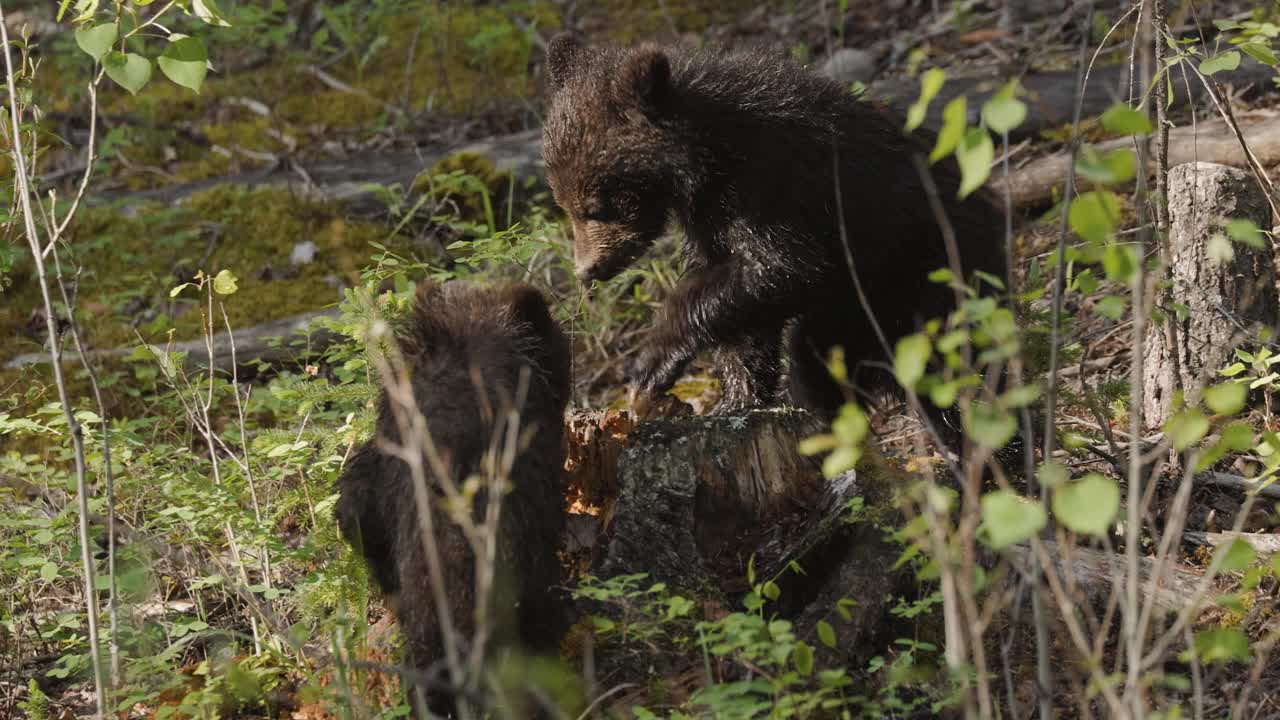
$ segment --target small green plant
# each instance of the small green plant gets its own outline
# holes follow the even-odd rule
[[[27,697],[17,703],[18,708],[26,713],[28,720],[50,720],[50,706],[49,699],[41,689],[33,677],[27,683]]]

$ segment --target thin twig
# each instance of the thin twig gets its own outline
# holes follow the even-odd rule
[[[15,172],[15,183],[27,236],[43,301],[51,360],[60,403],[73,446],[78,504],[78,539],[80,544],[89,649],[95,689],[95,717],[102,719],[106,711],[105,683],[100,652],[98,621],[99,608],[94,583],[95,571],[90,547],[88,493],[82,430],[71,406],[60,362],[60,343],[55,314],[30,198],[30,188],[21,136],[22,118],[13,67],[11,47],[3,8],[0,4],[0,41],[3,45],[10,114]]]

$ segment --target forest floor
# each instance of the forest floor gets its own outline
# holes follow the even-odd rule
[[[369,368],[351,347],[312,348],[319,326],[290,338],[293,358],[243,370],[255,381],[239,408],[224,396],[200,415],[198,374],[172,376],[137,345],[199,340],[208,327],[212,296],[174,289],[227,269],[239,280],[235,295],[220,299],[212,330],[247,329],[317,311],[343,331],[353,324],[348,307],[360,287],[399,293],[420,276],[529,280],[549,294],[574,341],[574,405],[589,409],[625,408],[624,367],[641,345],[651,311],[680,275],[672,237],[610,285],[587,297],[572,279],[571,246],[557,210],[515,141],[508,166],[458,148],[538,130],[545,101],[543,47],[555,28],[573,26],[592,40],[760,43],[819,67],[843,51],[850,85],[913,85],[922,69],[944,67],[950,77],[1027,71],[1074,73],[1082,39],[1097,47],[1099,66],[1127,59],[1134,25],[1107,35],[1129,4],[1098,0],[1090,28],[1061,10],[1005,24],[1003,2],[773,0],[752,5],[714,0],[563,2],[417,3],[383,2],[226,2],[227,29],[184,20],[173,29],[200,35],[210,49],[213,69],[198,95],[157,77],[135,96],[106,81],[97,95],[96,153],[86,197],[59,252],[86,350],[126,349],[96,369],[104,401],[99,408],[84,371],[69,374],[73,403],[96,428],[105,416],[116,435],[115,506],[105,508],[104,454],[90,457],[96,539],[108,511],[130,532],[176,550],[165,555],[143,543],[119,571],[131,602],[120,640],[130,646],[120,717],[197,716],[212,706],[234,716],[328,716],[301,688],[328,687],[333,680],[298,657],[232,662],[246,673],[208,682],[210,661],[225,635],[261,639],[266,633],[221,578],[271,561],[253,586],[288,626],[311,632],[305,644],[327,645],[338,607],[355,599],[373,636],[385,631],[380,604],[359,587],[366,577],[337,538],[331,518],[332,482],[358,423],[367,420],[367,396],[333,390],[366,376]],[[18,362],[48,344],[40,292],[19,226],[10,216],[0,246],[0,508],[0,718],[34,711],[32,686],[45,698],[41,718],[82,717],[90,708],[73,475],[48,364]],[[1124,476],[1108,452],[1107,434],[1128,439],[1129,316],[1099,312],[1093,293],[1066,296],[1069,333],[1057,420],[1064,446],[1056,459],[1074,475],[1090,472]],[[77,47],[71,23],[53,21],[53,3],[4,10],[10,34],[33,30],[39,190],[69,199],[85,172],[91,61]],[[1205,485],[1191,496],[1186,531],[1280,534],[1280,514],[1271,502],[1248,505],[1239,490]],[[901,403],[887,398],[871,417],[877,444],[896,466],[911,469],[941,459]],[[1051,199],[1016,210],[1020,273],[1042,272],[1059,236],[1060,208]],[[1275,581],[1203,617],[1262,637],[1275,619],[1255,607],[1275,606]],[[206,434],[241,453],[261,484],[214,486],[196,478],[209,459]],[[1220,0],[1196,16],[1194,3],[1174,3],[1169,26],[1187,37],[1213,20],[1275,14],[1247,0]],[[1015,143],[1008,150],[1015,169],[1064,151],[1071,128],[1055,123]],[[710,363],[702,358],[675,388],[684,412],[704,413],[720,392]],[[1277,96],[1273,83],[1228,89],[1236,113],[1268,116]],[[1280,662],[1272,660],[1255,705],[1258,718],[1280,714]],[[1248,419],[1260,430],[1280,431],[1267,396]],[[237,681],[270,698],[271,709],[236,704]],[[1247,457],[1230,457],[1215,469],[1252,478],[1259,466]],[[1204,102],[1173,112],[1175,125],[1216,113]],[[1189,547],[1179,560],[1188,569],[1204,569],[1213,553]],[[1155,524],[1177,489],[1172,481],[1155,489]],[[1072,686],[1058,700],[1070,715],[1078,698]],[[1216,668],[1206,680],[1230,684],[1230,671]],[[389,690],[366,678],[368,701]],[[1013,653],[1034,657],[1025,633]],[[1013,694],[1029,703],[1025,675]],[[234,557],[233,529],[247,556]],[[1098,133],[1097,119],[1085,118],[1085,133]]]

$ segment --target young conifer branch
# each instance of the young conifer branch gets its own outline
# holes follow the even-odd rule
[[[60,403],[73,447],[78,505],[78,530],[86,607],[88,640],[95,693],[95,716],[101,720],[106,711],[105,681],[100,654],[98,623],[98,604],[94,581],[96,573],[90,547],[88,497],[88,487],[82,430],[71,406],[61,366],[61,352],[55,312],[30,196],[31,190],[21,136],[22,115],[15,79],[10,42],[3,7],[0,3],[0,41],[4,48],[5,74],[9,96],[10,128],[15,170],[15,183],[28,242],[31,251],[43,303],[52,366]]]

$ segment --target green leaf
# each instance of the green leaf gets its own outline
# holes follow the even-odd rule
[[[982,111],[982,117],[988,128],[998,134],[1003,134],[1022,124],[1027,114],[1027,109],[1025,103],[1013,96],[1016,89],[1016,80],[1012,80],[1003,89],[984,104]]]
[[[1097,291],[1099,281],[1095,276],[1092,269],[1085,269],[1075,275],[1072,285],[1083,294],[1090,295]]]
[[[822,469],[825,477],[833,478],[855,467],[861,455],[860,450],[854,447],[839,447],[829,454],[824,461]]]
[[[937,136],[936,143],[929,157],[930,163],[934,163],[952,153],[964,137],[967,118],[966,98],[962,96],[951,100],[943,109],[943,125]]]
[[[797,670],[802,676],[808,676],[813,672],[814,657],[812,648],[802,641],[798,641],[792,653],[794,663]]]
[[[1037,472],[1037,476],[1041,484],[1046,487],[1052,488],[1060,486],[1069,481],[1069,475],[1067,470],[1062,464],[1050,461],[1041,465]]]
[[[814,455],[830,451],[837,447],[836,437],[831,434],[823,434],[808,437],[801,440],[798,444],[797,449],[800,454],[807,456]]]
[[[1270,47],[1266,43],[1252,42],[1247,42],[1239,45],[1239,49],[1250,55],[1252,57],[1262,63],[1273,67],[1280,63],[1280,61]]]
[[[1196,633],[1194,640],[1194,650],[1203,663],[1242,661],[1247,661],[1251,658],[1248,643],[1248,638],[1240,630],[1232,628],[1220,628]]]
[[[1255,549],[1242,539],[1236,538],[1229,544],[1219,548],[1216,555],[1219,560],[1218,573],[1240,572],[1252,565],[1256,557]]]
[[[1093,309],[1099,315],[1114,321],[1118,321],[1122,316],[1127,306],[1127,302],[1125,298],[1121,296],[1110,295],[1101,298],[1096,302]]]
[[[1019,408],[1028,406],[1037,400],[1040,395],[1041,389],[1038,384],[1033,383],[1014,388],[1002,394],[999,399],[1000,406],[1007,408]]]
[[[1188,409],[1175,414],[1166,422],[1164,430],[1176,450],[1183,450],[1202,439],[1210,427],[1209,420],[1199,411],[1192,409]]]
[[[836,345],[831,349],[827,363],[827,369],[835,380],[840,383],[847,383],[848,377],[847,366],[845,360],[845,356],[843,347]]]
[[[1135,156],[1132,150],[1125,148],[1116,149],[1105,154],[1101,153],[1091,146],[1084,146],[1077,157],[1075,169],[1077,174],[1086,179],[1099,184],[1115,184],[1128,182],[1135,177]]]
[[[174,83],[198,93],[207,73],[208,65],[208,56],[205,48],[198,38],[190,37],[183,37],[170,43],[163,54],[158,58],[157,62],[162,72]]]
[[[52,562],[45,562],[41,567],[39,573],[41,579],[46,582],[51,582],[55,580],[58,574],[58,566]]]
[[[761,591],[763,596],[772,601],[776,601],[780,596],[780,588],[774,581],[767,581],[763,586]]]
[[[1013,436],[1017,428],[1016,419],[1012,413],[986,402],[974,401],[963,417],[963,424],[970,437],[984,447],[995,449],[1004,447]]]
[[[964,198],[979,188],[987,181],[994,158],[994,147],[991,137],[987,131],[978,127],[970,129],[956,149],[956,156],[961,172],[961,181],[958,191],[958,197]]]
[[[1108,132],[1123,135],[1149,135],[1153,130],[1151,122],[1146,114],[1123,103],[1119,103],[1114,105],[1102,114],[1100,119],[1103,126]]]
[[[950,407],[955,403],[961,384],[955,380],[934,383],[929,389],[929,396],[934,405],[940,408],[945,408]]]
[[[113,51],[106,54],[102,60],[106,73],[111,79],[134,95],[143,88],[150,78],[152,71],[151,62],[146,58],[138,54]]]
[[[1047,521],[1047,514],[1042,506],[1038,503],[1025,500],[1011,490],[997,490],[983,496],[981,501],[983,516],[983,526],[986,530],[987,543],[997,550],[1028,539],[1043,529]]]
[[[1205,403],[1216,415],[1232,415],[1238,412],[1244,407],[1247,391],[1242,384],[1229,382],[1205,388],[1203,396]]]
[[[1238,68],[1240,61],[1240,53],[1236,51],[1232,50],[1204,60],[1200,63],[1199,70],[1202,75],[1210,76],[1222,71],[1231,71]]]
[[[1206,247],[1206,255],[1215,264],[1219,265],[1229,262],[1234,258],[1235,254],[1234,248],[1229,240],[1222,234],[1216,232],[1210,235]]]
[[[931,346],[929,338],[923,334],[914,334],[899,339],[895,348],[894,373],[898,381],[903,387],[913,389],[924,375],[925,369],[931,353]]]
[[[90,27],[81,26],[75,30],[75,39],[79,47],[96,61],[100,61],[116,41],[118,35],[116,25],[112,23],[105,23]]]
[[[1234,241],[1255,249],[1263,249],[1267,246],[1262,232],[1252,220],[1241,218],[1229,220],[1226,224],[1226,231],[1229,238]]]
[[[955,277],[951,270],[947,268],[941,268],[931,272],[927,277],[930,282],[942,284],[949,284],[954,281]]]
[[[1246,370],[1246,366],[1243,363],[1237,362],[1219,371],[1219,374],[1226,377],[1234,377]]]
[[[921,78],[921,95],[914,104],[908,110],[905,128],[907,132],[913,131],[921,125],[926,115],[928,105],[940,90],[945,79],[945,72],[938,68],[932,68],[924,73]]]
[[[1116,194],[1106,191],[1093,191],[1082,194],[1073,200],[1070,206],[1068,219],[1071,229],[1084,239],[1100,244],[1109,240],[1114,230],[1116,221],[1120,213],[1120,203]]]
[[[1137,257],[1132,246],[1109,242],[1104,250],[1102,261],[1106,275],[1109,279],[1119,282],[1128,282],[1137,268]]]
[[[1250,449],[1254,446],[1254,432],[1252,426],[1244,422],[1234,422],[1225,426],[1220,433],[1220,442],[1229,450],[1238,452]]]
[[[1089,473],[1076,482],[1061,486],[1054,492],[1052,501],[1054,515],[1067,528],[1081,534],[1101,536],[1106,534],[1120,507],[1120,490],[1114,479],[1095,473]]]
[[[225,27],[230,27],[230,23],[225,20],[218,10],[214,0],[193,0],[192,5],[192,12],[199,18],[206,23],[211,25]]]
[[[236,276],[228,270],[224,269],[219,272],[213,281],[213,290],[219,294],[226,295],[234,294],[238,288]]]
[[[869,425],[869,421],[865,413],[855,404],[851,402],[843,405],[837,417],[832,423],[832,433],[837,441],[841,446],[854,447],[860,445],[866,435]]]
[[[836,635],[834,629],[831,624],[824,620],[820,620],[817,624],[817,631],[819,639],[826,646],[834,649],[836,646]],[[849,611],[845,610],[843,612],[847,613]]]

